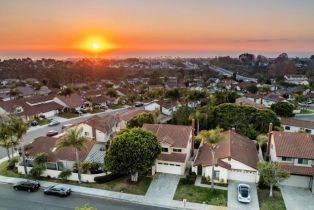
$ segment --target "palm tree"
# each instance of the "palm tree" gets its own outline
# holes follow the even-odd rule
[[[8,158],[9,159],[11,158],[9,148],[13,147],[12,146],[12,142],[10,140],[6,124],[1,124],[0,127],[0,146],[6,149]]]
[[[21,142],[23,136],[27,133],[28,127],[29,126],[25,123],[23,121],[21,118],[14,117],[10,119],[8,123],[8,130],[10,131],[11,135],[15,137],[16,142],[15,142],[16,144]],[[21,145],[22,157],[25,174],[27,175],[27,171],[25,155],[24,145]],[[12,141],[14,141],[13,138]]]
[[[81,127],[82,128],[75,127],[75,128],[68,130],[68,131],[64,138],[60,141],[58,143],[56,146],[56,147],[58,150],[65,147],[71,147],[75,149],[76,157],[76,161],[78,173],[78,179],[80,184],[81,182],[81,176],[80,167],[79,152],[82,151],[86,150],[85,144],[89,141],[87,137],[82,136],[83,128]]]
[[[200,127],[200,122],[201,120],[205,120],[207,119],[207,115],[206,114],[201,112],[202,111],[195,111],[197,112],[193,112],[189,117],[190,120],[195,119],[197,120],[197,128],[196,130],[198,135]]]
[[[268,137],[265,135],[262,134],[258,135],[256,139],[259,146],[259,154],[260,158],[264,159],[263,158],[262,149],[261,149],[263,145],[265,145],[267,142],[268,141]]]
[[[214,183],[213,179],[214,175],[215,155],[215,149],[219,148],[218,147],[218,143],[224,138],[221,132],[222,132],[222,128],[221,130],[218,126],[217,128],[209,130],[202,130],[198,135],[198,137],[202,139],[204,142],[204,143],[208,145],[210,152],[211,150],[212,160],[212,176],[211,189],[214,189]]]

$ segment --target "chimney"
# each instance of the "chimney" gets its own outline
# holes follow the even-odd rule
[[[195,119],[192,119],[192,126],[191,124],[192,128],[192,141],[191,152],[191,156],[195,155],[194,154],[194,145],[195,141],[194,143],[195,133]]]
[[[266,156],[266,160],[269,158],[270,148],[272,134],[273,128],[273,124],[271,123],[269,123],[268,132],[268,140],[267,149]]]

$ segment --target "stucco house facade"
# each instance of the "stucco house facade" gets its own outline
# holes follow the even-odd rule
[[[314,142],[313,138],[310,134],[302,133],[293,133],[273,131],[269,133],[269,141],[270,141],[268,149],[269,155],[269,160],[278,162],[282,168],[290,172],[290,177],[279,184],[290,186],[298,187],[307,188],[311,190],[314,195],[313,190],[314,185],[313,181],[314,173]]]
[[[236,133],[234,129],[223,132],[224,137],[222,141],[218,143],[218,146],[215,150],[215,155],[214,166],[213,166],[212,155],[209,149],[208,145],[202,142],[193,164],[192,171],[201,176],[208,177],[217,182],[227,182],[228,180],[232,180],[257,183],[259,179],[258,170],[257,172],[258,155],[255,143],[251,140],[246,137],[240,135]],[[214,177],[212,177],[212,166],[214,169]]]
[[[191,156],[193,149],[193,130],[192,126],[173,125],[167,124],[144,124],[143,128],[150,131],[155,134],[162,147],[162,151],[156,160],[155,164],[152,168],[152,174],[159,173],[167,173],[180,175],[184,175],[187,167],[188,162]]]

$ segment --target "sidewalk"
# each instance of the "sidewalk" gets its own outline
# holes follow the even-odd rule
[[[156,206],[160,207],[178,209],[201,210],[225,210],[228,208],[226,207],[214,206],[202,204],[186,202],[185,208],[182,201],[178,201],[172,200],[168,202],[164,203],[157,202],[148,198],[144,196],[117,192],[93,188],[83,187],[74,185],[62,184],[63,185],[71,188],[72,191],[78,193],[91,196],[101,197],[109,199],[120,200],[135,203],[146,205]],[[4,183],[13,184],[26,179],[20,178],[0,176],[0,182]],[[56,183],[45,181],[40,181],[41,187],[45,188],[52,185],[60,184],[61,183]]]

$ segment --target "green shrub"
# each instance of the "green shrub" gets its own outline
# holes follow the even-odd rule
[[[92,174],[101,173],[102,171],[102,169],[101,169],[103,165],[104,164],[102,164],[98,162],[91,162],[90,165],[90,171]]]
[[[94,180],[97,183],[105,183],[119,178],[123,176],[122,174],[118,174],[112,173],[107,175],[95,177]]]
[[[7,170],[14,170],[16,166],[16,164],[19,160],[19,157],[14,157],[8,160]]]
[[[29,170],[29,175],[36,179],[39,178],[45,169],[44,168],[42,165],[34,165],[30,171]]]
[[[180,180],[182,183],[182,184],[189,185],[194,185],[195,183],[196,178],[197,176],[195,172],[192,173],[186,176],[187,177]]]
[[[69,176],[71,176],[72,172],[70,169],[63,169],[59,175],[58,178],[63,179],[61,180],[66,181]]]
[[[90,170],[91,166],[91,162],[85,161],[84,161],[80,163],[80,168],[82,171],[82,173],[86,173]]]

